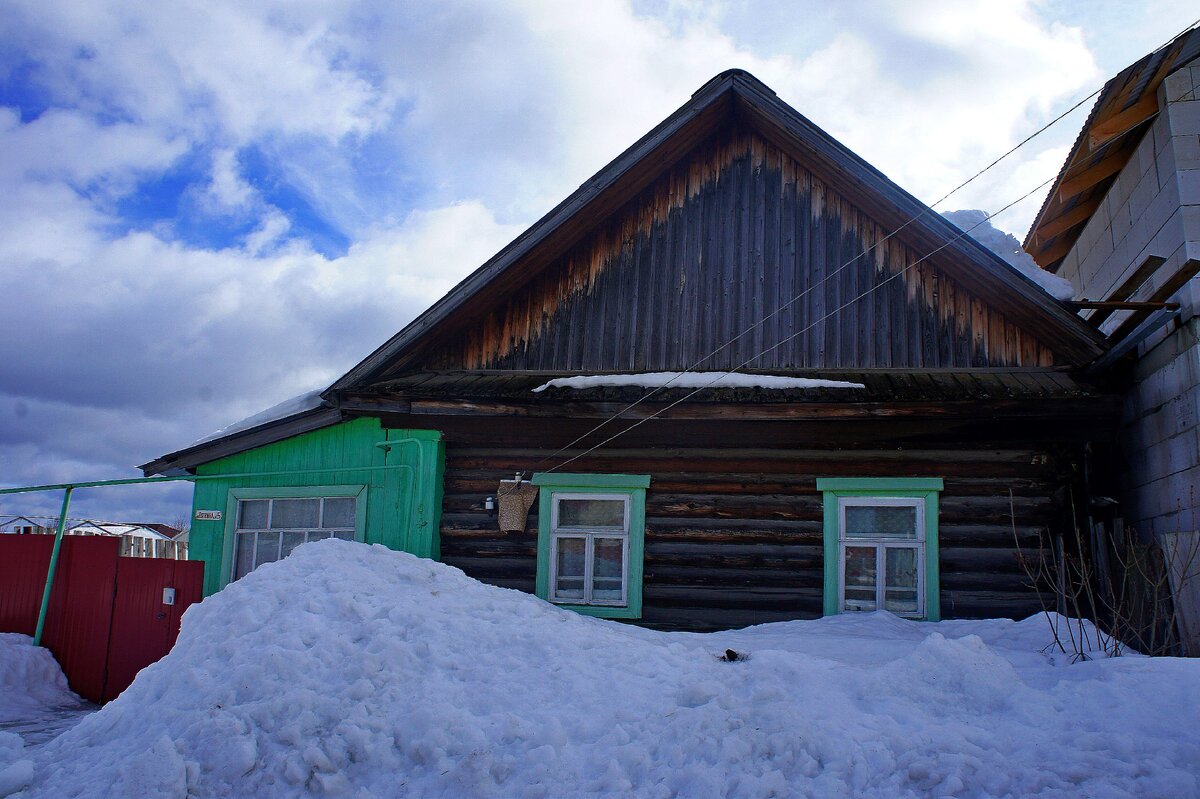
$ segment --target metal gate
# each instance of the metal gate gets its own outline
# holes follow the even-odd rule
[[[204,566],[203,562],[119,557],[119,539],[103,537],[65,537],[63,542],[47,615],[42,643],[55,655],[73,691],[94,702],[108,702],[129,686],[138,671],[163,657],[173,645],[178,634],[181,616],[188,606],[200,600]],[[0,535],[0,632],[17,632],[33,636],[55,537],[40,535]],[[173,597],[164,597],[164,589],[174,589]]]

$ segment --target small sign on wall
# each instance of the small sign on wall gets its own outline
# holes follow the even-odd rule
[[[195,510],[194,520],[211,520],[218,521],[222,519],[222,511],[218,510]]]

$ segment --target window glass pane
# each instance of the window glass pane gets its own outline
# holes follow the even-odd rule
[[[584,578],[586,539],[580,538],[559,537],[555,540],[557,544],[556,563],[556,584],[553,591],[557,598],[582,600],[584,596]]]
[[[305,533],[296,531],[288,531],[282,533],[282,540],[281,557],[285,557],[291,553],[296,547],[305,542]]]
[[[624,514],[625,504],[624,500],[600,499],[563,499],[559,501],[558,526],[563,527],[607,527],[624,528]]]
[[[237,528],[242,529],[265,529],[267,524],[269,500],[241,500],[239,504],[239,514]]]
[[[885,609],[898,614],[915,614],[918,610],[917,578],[918,560],[917,548],[911,547],[887,547],[885,555],[886,568],[885,581]]]
[[[624,538],[600,538],[594,538],[592,600],[598,602],[619,602],[622,598],[622,586],[624,570]]]
[[[319,525],[320,499],[274,499],[271,517],[271,529],[315,527]]]
[[[254,557],[255,533],[238,533],[237,538],[237,550],[235,558],[235,569],[234,580],[239,579],[251,571],[254,565]]]
[[[308,541],[324,540],[332,536],[332,532],[328,530],[321,531],[312,531],[308,533]]]
[[[280,533],[276,532],[262,532],[258,534],[258,538],[255,550],[255,567],[277,560],[279,557],[280,537]]]
[[[846,561],[845,565],[844,610],[857,611],[870,611],[876,609],[876,547],[846,547],[845,552]]]
[[[334,532],[333,537],[341,540],[350,541],[354,540],[354,531],[350,530],[344,530],[340,531]]]
[[[858,505],[846,505],[845,510],[845,533],[847,538],[865,538],[912,539],[917,537],[916,522],[917,510],[914,506]]]
[[[324,503],[324,513],[321,526],[325,528],[344,528],[353,529],[355,525],[355,497],[338,497],[336,498],[325,498]]]

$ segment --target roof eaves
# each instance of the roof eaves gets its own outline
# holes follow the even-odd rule
[[[175,474],[192,470],[196,466],[291,437],[335,424],[342,420],[342,412],[336,408],[322,407],[279,419],[217,439],[210,440],[163,456],[138,467],[147,476],[162,474]]]

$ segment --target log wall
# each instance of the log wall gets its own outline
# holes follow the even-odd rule
[[[1004,448],[809,450],[699,448],[606,450],[570,465],[569,471],[651,474],[647,500],[643,626],[668,629],[707,630],[821,615],[823,585],[822,498],[815,485],[816,476],[927,476],[944,478],[939,517],[942,617],[1024,617],[1041,609],[1017,560],[1009,493],[1018,540],[1035,555],[1040,534],[1058,526],[1063,512],[1053,496],[1064,483],[1064,459],[1042,449],[1011,446]],[[442,560],[487,583],[533,592],[536,569],[537,520],[536,503],[524,533],[500,534],[494,517],[483,510],[484,498],[497,492],[497,480],[545,459],[551,450],[507,450],[448,443],[441,534]]]

